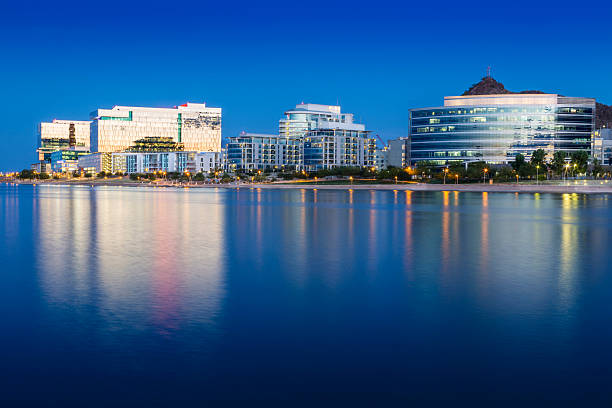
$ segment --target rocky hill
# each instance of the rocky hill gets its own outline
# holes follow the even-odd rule
[[[473,85],[461,95],[481,95],[504,94],[541,94],[545,92],[535,90],[528,90],[517,92],[508,91],[503,84],[490,77],[484,77],[481,81]],[[612,106],[606,105],[598,102],[596,105],[596,128],[600,128],[604,127],[608,128],[612,127]]]

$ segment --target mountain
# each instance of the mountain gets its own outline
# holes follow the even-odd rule
[[[504,94],[543,94],[544,92],[537,90],[528,90],[517,92],[508,91],[503,84],[490,77],[483,77],[480,82],[474,84],[462,94],[463,96],[470,95],[481,95]],[[612,127],[612,106],[607,105],[597,102],[596,105],[596,128],[600,128],[604,127],[608,128]]]

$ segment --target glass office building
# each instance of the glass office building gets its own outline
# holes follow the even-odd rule
[[[38,160],[50,162],[52,153],[59,150],[65,150],[74,149],[84,151],[89,151],[90,145],[90,121],[75,121],[54,119],[52,122],[41,122],[38,126],[37,132],[38,134],[38,146],[37,150],[38,156]]]
[[[221,108],[211,108],[202,103],[188,103],[173,108],[157,108],[116,106],[111,109],[99,109],[91,113],[91,150],[95,152],[120,152],[131,146],[136,141],[146,137],[163,138],[170,138],[175,142],[183,144],[186,151],[221,151]]]
[[[524,154],[528,160],[534,150],[543,149],[550,155],[559,150],[569,152],[582,150],[590,151],[595,118],[595,100],[590,98],[565,97],[554,94],[504,94],[492,95],[449,96],[444,98],[444,107],[414,109],[410,110],[410,160],[413,164],[424,161],[439,165],[445,165],[452,162],[483,161],[494,164],[498,164],[511,162],[517,154]]]

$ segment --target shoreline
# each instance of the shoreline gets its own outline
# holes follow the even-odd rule
[[[318,190],[358,190],[391,191],[395,190],[402,191],[427,191],[436,192],[447,191],[505,193],[541,193],[564,194],[570,193],[583,194],[612,194],[612,183],[608,183],[584,185],[575,184],[561,185],[501,183],[495,184],[437,184],[415,183],[385,184],[321,184],[301,182],[258,183],[252,184],[248,183],[238,184],[184,184],[142,183],[125,180],[98,180],[66,182],[31,180],[24,181],[4,180],[3,183],[14,184],[59,186],[88,186],[93,187],[102,186],[135,187],[187,189],[215,188],[234,189],[295,189]]]

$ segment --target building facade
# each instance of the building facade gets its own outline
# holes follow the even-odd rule
[[[78,169],[79,158],[90,153],[85,151],[71,150],[59,150],[52,153],[50,161],[52,171],[57,173],[77,171]]]
[[[242,132],[239,136],[234,137],[230,137],[227,146],[227,167],[229,171],[244,170],[248,171],[259,170],[298,170],[302,168],[302,138],[295,136],[289,136],[265,134],[249,133]]]
[[[431,108],[415,109],[410,110],[410,160],[413,164],[422,160],[438,165],[445,165],[451,162],[484,161],[494,164],[509,163],[520,153],[529,158],[534,150],[543,149],[550,155],[559,150],[569,152],[584,150],[590,151],[595,118],[595,99],[567,97],[554,94],[502,94],[491,95],[449,96],[444,98],[444,106]]]
[[[101,172],[109,173],[113,173],[112,158],[112,153],[90,153],[92,154],[83,155],[78,158],[78,168],[86,173],[93,174],[97,174]]]
[[[612,129],[603,128],[605,129],[599,129],[594,132],[593,139],[593,144],[592,155],[593,159],[599,160],[600,164],[608,166],[612,164]]]
[[[202,103],[187,103],[173,108],[158,108],[115,106],[111,109],[99,109],[91,113],[91,150],[97,152],[120,152],[128,148],[136,141],[147,137],[162,138],[169,138],[178,143],[182,143],[186,151],[221,151],[221,108],[211,108]]]
[[[62,150],[75,149],[85,151],[90,151],[90,121],[81,121],[59,120],[55,119],[51,122],[43,122],[39,123],[37,131],[38,146],[37,151],[39,161],[45,161],[49,162],[51,154],[55,151]]]
[[[279,135],[285,137],[305,137],[310,130],[322,128],[328,129],[335,127],[341,127],[341,124],[353,124],[353,114],[341,113],[341,107],[332,105],[310,104],[300,103],[295,108],[285,112],[285,118],[279,120]]]
[[[174,172],[195,174],[197,170],[196,160],[197,152],[124,152],[112,154],[112,160],[113,172],[120,172],[129,174],[138,173]]]
[[[225,166],[224,165],[222,152],[201,152],[196,154],[195,160],[196,172],[207,173],[211,173],[223,171]]]
[[[388,153],[388,158],[387,165],[398,168],[405,168],[410,166],[410,138],[399,138],[397,139],[389,140],[388,145],[389,148]]]

